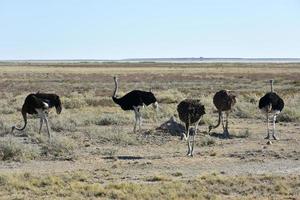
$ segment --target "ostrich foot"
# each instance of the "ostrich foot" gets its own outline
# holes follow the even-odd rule
[[[224,138],[228,139],[229,137],[229,132],[228,131],[224,131],[223,134]]]
[[[270,135],[269,134],[263,139],[270,139]]]
[[[274,140],[279,140],[279,138],[274,135],[272,136]]]
[[[187,156],[192,157],[193,157],[193,154],[191,153],[187,153]]]

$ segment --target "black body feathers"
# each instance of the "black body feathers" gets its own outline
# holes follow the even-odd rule
[[[192,124],[198,121],[201,117],[201,116],[205,114],[205,109],[204,105],[201,104],[200,100],[192,99],[185,99],[178,104],[177,109],[180,120],[184,122],[185,123]]]
[[[262,109],[267,108],[267,111],[270,112],[271,110],[275,111],[282,111],[284,107],[284,102],[276,93],[272,92],[267,92],[259,101],[259,109]]]
[[[57,111],[58,115],[60,113],[62,109],[61,102],[59,96],[55,94],[41,93],[37,93],[33,94],[33,93],[27,96],[23,105],[22,110],[26,111],[26,113],[31,114],[37,114],[36,109],[45,109],[55,107]]]
[[[27,114],[38,114],[36,109],[40,109],[45,110],[49,108],[55,107],[58,114],[60,114],[62,109],[62,107],[60,99],[58,95],[54,94],[41,93],[37,93],[35,94],[31,93],[26,97],[21,111],[24,121],[24,125],[22,128],[18,128],[14,126],[12,130],[15,129],[19,130],[20,131],[24,130],[27,124]]]
[[[113,96],[112,98],[115,103],[119,105],[120,105],[123,110],[134,110],[133,106],[134,107],[136,107],[145,105],[147,106],[157,101],[153,93],[139,90],[134,90],[123,96],[124,97],[118,98]]]

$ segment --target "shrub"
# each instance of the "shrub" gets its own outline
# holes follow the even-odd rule
[[[153,176],[146,178],[146,181],[152,182],[165,181],[170,181],[170,178],[166,176],[160,175],[157,175]]]
[[[56,136],[55,139],[53,136],[49,142],[42,145],[41,152],[42,155],[58,157],[63,158],[69,158],[70,156],[72,157],[74,152],[75,146],[75,144],[73,140],[66,137],[59,136],[61,137]]]
[[[204,146],[211,146],[215,144],[216,142],[214,138],[213,140],[213,138],[209,136],[205,136],[205,137],[201,139],[201,144],[199,145]]]
[[[0,160],[4,160],[2,161],[8,160],[19,161],[30,160],[35,158],[38,157],[38,151],[35,149],[26,145],[22,144],[22,143],[15,140],[12,139],[14,138],[6,138],[0,141]]]
[[[0,136],[2,136],[10,133],[11,131],[11,127],[7,126],[7,124],[5,124],[3,119],[1,117],[0,120]]]
[[[159,103],[164,103],[168,104],[177,103],[181,100],[184,99],[184,94],[179,91],[176,89],[172,89],[168,90],[163,93],[159,94],[157,98]]]
[[[85,100],[83,96],[75,92],[71,94],[70,97],[62,97],[62,99],[61,99],[63,107],[67,109],[81,108],[87,105]]]
[[[300,121],[300,111],[296,109],[292,109],[286,108],[284,111],[277,116],[277,121],[282,122],[296,122]]]
[[[233,131],[230,132],[230,137],[233,136],[231,137],[238,138],[247,138],[250,136],[250,132],[249,129],[245,129],[247,130],[238,131],[240,132],[236,133]]]
[[[117,114],[105,113],[107,114],[102,114],[98,120],[95,120],[95,124],[98,125],[102,126],[113,125],[122,125],[127,124],[129,120],[125,116]]]
[[[77,127],[77,123],[74,119],[70,118],[67,118],[65,115],[64,117],[60,116],[57,116],[53,118],[52,117],[50,121],[51,125],[51,129],[57,132],[67,131],[71,132],[75,132],[77,130],[76,125]]]

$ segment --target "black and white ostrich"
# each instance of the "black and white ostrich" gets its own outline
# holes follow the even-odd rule
[[[185,139],[187,140],[188,148],[187,156],[193,156],[194,145],[196,132],[197,132],[198,125],[201,119],[201,118],[205,113],[205,109],[204,105],[201,104],[200,100],[194,99],[185,99],[178,104],[177,109],[180,120],[185,123],[186,130],[186,134],[183,133]],[[193,124],[195,124],[195,130],[191,137],[190,135],[189,127]],[[191,142],[191,138],[192,136],[192,140]]]
[[[47,115],[50,108],[55,107],[56,109],[57,114],[60,114],[62,110],[62,107],[60,99],[58,95],[54,94],[44,93],[39,93],[39,92],[34,94],[33,93],[28,95],[25,99],[21,112],[24,120],[24,125],[21,129],[15,126],[12,127],[12,132],[13,132],[15,128],[16,130],[21,131],[25,129],[27,124],[27,114],[33,115],[36,114],[40,117],[40,122],[39,135],[42,129],[43,121],[45,121],[49,138],[51,138],[48,121]]]
[[[267,122],[267,137],[264,139],[269,139],[270,137],[269,122],[270,116],[273,122],[273,131],[272,136],[274,140],[278,140],[278,138],[275,134],[275,124],[277,115],[282,111],[284,107],[284,103],[283,99],[278,96],[274,91],[273,89],[273,85],[274,81],[272,80],[270,80],[271,90],[271,92],[266,93],[259,101],[259,108],[262,112],[266,114]]]
[[[236,103],[236,95],[232,92],[228,90],[220,90],[215,94],[213,98],[213,102],[218,111],[218,121],[217,125],[214,126],[212,125],[209,126],[209,132],[213,129],[217,128],[220,124],[222,120],[223,133],[224,137],[229,137],[228,126],[228,118],[229,114],[233,107]],[[223,113],[225,113],[226,117],[224,117]],[[225,120],[225,124],[224,126],[224,122]]]
[[[156,98],[152,92],[143,91],[139,90],[134,90],[124,95],[123,97],[117,98],[116,94],[118,93],[118,78],[114,76],[115,88],[115,89],[112,97],[113,101],[117,104],[124,110],[133,110],[135,113],[135,123],[133,131],[136,133],[136,127],[138,122],[139,126],[139,130],[141,130],[141,123],[142,119],[140,111],[144,106],[144,105],[148,106],[148,105],[152,104],[155,109],[158,109],[158,103]]]

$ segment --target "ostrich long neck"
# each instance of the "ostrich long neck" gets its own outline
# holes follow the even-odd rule
[[[272,92],[274,92],[273,87],[273,81],[270,81],[271,91]]]
[[[115,89],[113,94],[113,98],[114,96],[116,99],[116,95],[118,92],[118,84],[117,79],[114,79],[115,83]]]
[[[21,131],[25,129],[27,124],[27,119],[26,110],[25,112],[22,108],[22,114],[24,121],[24,126],[21,128],[17,128],[19,127],[14,126],[15,129]]]
[[[221,121],[221,111],[217,112],[219,113],[218,121],[217,125],[213,126],[212,125],[212,129],[214,129],[218,127],[220,125]]]

